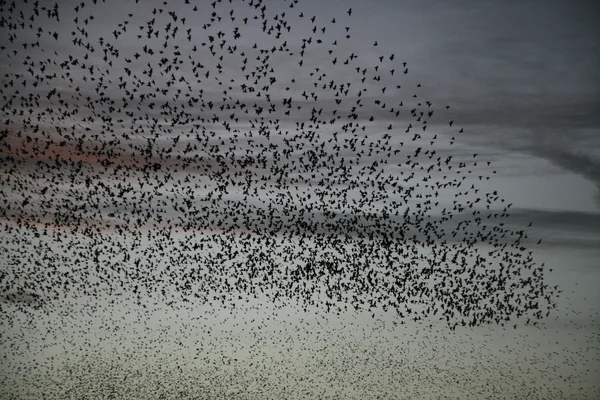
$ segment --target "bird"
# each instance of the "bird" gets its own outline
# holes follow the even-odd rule
[[[326,321],[362,320],[385,342],[379,323],[398,333],[406,326],[435,329],[450,337],[477,327],[504,327],[513,316],[537,323],[554,311],[559,287],[545,284],[543,270],[527,247],[526,227],[515,229],[507,200],[493,188],[493,172],[483,167],[487,153],[469,153],[460,146],[462,137],[446,133],[443,108],[416,86],[404,60],[374,52],[379,42],[354,43],[350,38],[352,8],[331,9],[332,19],[321,20],[296,0],[285,3],[294,13],[264,1],[173,2],[160,0],[121,5],[85,0],[78,4],[19,2],[4,5],[1,55],[6,61],[0,87],[4,100],[0,141],[3,266],[0,270],[0,319],[14,353],[1,373],[3,381],[27,380],[35,390],[59,393],[54,398],[132,398],[235,398],[214,387],[246,390],[250,397],[269,398],[268,391],[311,397],[299,388],[325,380],[330,387],[368,387],[360,398],[376,398],[382,389],[363,373],[379,363],[393,366],[407,347],[388,353],[364,346],[368,336],[347,339],[355,354],[347,360],[323,358],[343,353],[335,333],[310,341],[306,337],[334,327]],[[59,354],[61,345],[82,356],[76,363],[64,352],[47,362],[63,377],[60,384],[40,384],[33,377],[20,361],[25,354]],[[323,350],[309,354],[323,363],[303,364],[305,343],[325,343]],[[290,379],[304,368],[322,376],[301,384]],[[416,363],[405,370],[407,378],[429,373]],[[27,337],[42,336],[37,353],[27,350]],[[234,335],[228,328],[246,321],[248,331]],[[237,359],[247,353],[257,358],[244,367]],[[204,322],[212,317],[222,319],[214,331]],[[326,398],[328,391],[314,392],[313,398]],[[128,322],[137,318],[145,323],[133,327]],[[290,338],[290,343],[276,343],[278,337]],[[250,384],[251,371],[261,378]],[[188,361],[197,370],[184,372]],[[27,322],[14,323],[15,314]],[[66,334],[70,322],[75,333]]]

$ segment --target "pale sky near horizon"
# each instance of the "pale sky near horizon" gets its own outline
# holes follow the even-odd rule
[[[63,398],[77,392],[94,398],[111,383],[121,398],[185,398],[185,393],[211,397],[243,398],[474,398],[600,398],[600,167],[600,6],[585,1],[357,0],[301,0],[292,8],[275,0],[266,2],[268,18],[284,11],[292,29],[281,33],[294,57],[280,51],[269,56],[277,77],[269,92],[279,108],[264,118],[278,118],[281,130],[293,131],[313,106],[329,116],[336,106],[333,90],[321,90],[317,102],[301,96],[315,90],[312,82],[325,72],[323,80],[349,83],[353,93],[340,108],[357,104],[356,91],[363,87],[361,115],[376,115],[377,123],[360,135],[378,139],[390,133],[389,145],[413,151],[420,145],[427,149],[432,135],[437,134],[436,155],[467,163],[474,172],[464,180],[461,190],[475,185],[483,193],[495,190],[506,201],[493,206],[497,212],[511,202],[510,217],[502,221],[512,229],[525,229],[529,236],[523,243],[544,266],[546,284],[562,289],[555,312],[537,326],[487,326],[449,330],[445,324],[399,324],[392,312],[381,310],[376,319],[368,312],[326,313],[315,305],[304,312],[294,300],[275,311],[265,295],[246,303],[241,298],[234,309],[208,304],[185,304],[176,312],[159,297],[145,298],[147,309],[135,303],[129,291],[120,296],[104,293],[96,297],[65,290],[66,299],[47,309],[24,312],[4,299],[0,306],[0,398],[38,398],[43,390],[49,398]],[[182,81],[166,86],[170,75],[160,76],[161,55],[143,54],[143,43],[159,52],[164,39],[147,40],[138,26],[155,17],[163,25],[169,21],[168,9],[187,19],[169,45],[169,58],[176,44],[186,65],[171,72],[195,83],[187,56],[204,65],[199,74],[204,83],[191,86],[216,104],[213,110],[186,109],[203,117],[228,119],[233,110],[216,108],[227,103],[221,94],[231,78],[237,81],[229,95],[268,108],[268,102],[238,88],[244,80],[239,52],[217,61],[201,45],[221,30],[229,35],[250,13],[248,5],[236,0],[216,3],[222,22],[204,31],[213,9],[208,1],[109,1],[85,1],[78,18],[95,15],[85,26],[88,35],[76,34],[98,49],[85,60],[86,49],[72,44],[75,10],[81,1],[58,0],[61,23],[42,17],[36,23],[44,28],[38,49],[18,44],[38,40],[34,31],[9,29],[9,21],[0,26],[1,137],[0,142],[0,282],[10,293],[13,276],[61,271],[108,287],[116,282],[103,282],[87,263],[86,249],[96,249],[105,266],[117,261],[139,271],[125,250],[137,240],[132,259],[143,258],[158,271],[180,262],[185,234],[173,233],[171,244],[146,237],[152,226],[139,226],[140,237],[116,234],[115,223],[148,211],[165,215],[156,225],[184,224],[189,215],[171,206],[184,196],[166,189],[215,183],[198,174],[191,183],[183,183],[186,174],[178,173],[154,197],[141,172],[102,166],[105,158],[127,167],[144,161],[143,151],[151,126],[138,118],[147,115],[160,121],[155,150],[179,135],[178,153],[199,141],[185,136],[190,126],[174,128],[160,105],[185,106],[188,83]],[[234,210],[224,224],[246,217],[257,230],[265,226],[262,213],[274,207],[288,229],[298,220],[327,220],[322,210],[310,216],[282,206],[285,192],[318,195],[319,189],[288,181],[290,186],[243,200],[242,188],[229,187],[212,214]],[[151,62],[157,87],[170,89],[166,95],[156,92],[156,107],[118,111],[124,95],[118,78],[129,70],[144,77]],[[430,100],[435,111],[419,143],[404,131],[411,119],[408,113],[396,120],[372,103],[377,98],[393,107]],[[275,235],[271,244],[260,243],[276,264],[281,254],[328,259],[342,255],[308,240],[301,244]],[[259,65],[253,43],[267,48],[278,41],[261,33],[260,22],[250,20],[235,50],[247,52],[248,66]],[[32,129],[36,114],[54,109],[64,133],[58,135],[48,112],[39,124],[56,141],[43,150],[26,154],[26,136],[44,137]],[[92,123],[90,105],[103,96],[117,104],[104,115],[115,123],[110,134],[98,118]],[[358,57],[353,63],[366,67],[380,64],[382,81],[365,80],[343,61],[353,53]],[[454,192],[443,190],[429,216],[432,221],[456,199]],[[54,173],[43,165],[71,157],[82,169],[66,164],[57,182],[46,178]],[[303,68],[297,65],[303,37],[329,42],[306,52]],[[385,171],[395,177],[405,172],[403,154],[390,156]],[[113,135],[121,152],[118,156],[90,150]],[[286,116],[281,101],[289,97],[304,109],[304,117]],[[27,58],[72,63],[69,77],[61,76],[66,70],[50,63],[22,66]],[[7,106],[10,95],[25,96],[40,93],[38,108],[20,105],[17,97]],[[89,243],[81,231],[87,224],[100,225],[112,223]],[[230,121],[232,128],[256,131],[250,118],[235,110],[240,121]],[[209,260],[226,251],[218,243],[194,253]],[[120,49],[108,67],[99,37]],[[59,107],[59,98],[45,99],[53,87],[80,111],[69,115],[74,107]],[[32,89],[33,76],[56,73],[60,77]],[[210,145],[233,136],[219,124],[207,124],[219,134]],[[85,137],[84,151],[71,140],[58,144],[73,129],[72,137]],[[235,153],[238,159],[258,152],[239,143]],[[72,60],[98,67],[94,80]],[[346,200],[357,201],[372,192],[365,181],[365,192],[354,191]],[[192,189],[201,210],[209,190]],[[368,232],[368,217],[360,216],[355,223],[358,232]],[[333,66],[326,50],[336,39],[337,65]],[[185,244],[191,248],[208,232],[197,230]],[[256,143],[284,143],[274,132],[269,139],[255,137]],[[222,160],[207,159],[207,171],[218,171]],[[357,216],[349,207],[337,211],[339,219]],[[19,17],[3,3],[0,18]],[[33,8],[31,0],[16,6],[28,16]],[[118,39],[112,33],[126,20],[131,21]],[[121,204],[108,202],[110,190],[120,194]],[[311,32],[313,14],[318,28],[327,27],[325,34]],[[318,131],[327,139],[333,128],[323,124]],[[100,181],[106,183],[99,195],[89,194]],[[112,74],[95,90],[103,70]],[[47,222],[48,234],[35,237]],[[186,40],[187,28],[193,28],[193,40]],[[433,172],[433,181],[442,181],[442,173]],[[166,9],[163,14],[151,14],[154,7]],[[288,204],[305,205],[299,196]],[[201,386],[192,377],[205,374]],[[228,172],[246,173],[241,165]],[[127,271],[111,274],[130,279]],[[173,165],[155,155],[153,161]],[[150,94],[155,88],[136,87]],[[57,30],[59,41],[48,35]],[[97,111],[109,109],[96,103]],[[93,360],[90,370],[82,365]]]

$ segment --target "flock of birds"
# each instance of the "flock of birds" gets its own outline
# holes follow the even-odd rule
[[[494,190],[484,190],[496,170],[476,154],[462,155],[448,151],[462,132],[452,121],[438,122],[450,106],[438,107],[420,96],[421,84],[410,84],[407,63],[374,42],[369,56],[347,51],[355,39],[346,21],[356,16],[351,9],[331,20],[299,11],[298,1],[220,0],[208,4],[187,0],[123,5],[126,14],[101,0],[54,3],[27,0],[0,3],[2,126],[0,134],[1,177],[0,206],[3,256],[0,272],[0,318],[3,324],[12,321],[16,313],[54,312],[72,297],[132,296],[138,306],[150,310],[150,299],[161,299],[174,309],[203,305],[235,307],[262,297],[281,307],[293,302],[328,313],[367,312],[375,320],[380,312],[393,312],[396,324],[445,322],[450,329],[495,324],[512,327],[516,320],[535,325],[554,308],[559,289],[544,282],[544,266],[536,264],[525,229],[509,229],[510,205]]]

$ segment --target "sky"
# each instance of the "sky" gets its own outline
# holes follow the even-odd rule
[[[0,330],[2,398],[68,398],[75,395],[94,398],[184,398],[472,398],[598,398],[600,275],[600,60],[598,6],[582,1],[311,1],[220,2],[57,1],[58,19],[49,2],[0,3],[1,138],[0,143],[0,265],[2,292]],[[403,258],[413,264],[406,289],[436,284],[425,272],[429,261],[483,230],[469,211],[444,218],[457,204],[501,216],[487,226],[499,236],[475,244],[469,259],[479,278],[449,278],[464,296],[455,304],[421,291],[422,304],[402,304],[420,311],[444,306],[455,311],[472,296],[485,296],[501,263],[534,262],[532,280],[554,295],[556,307],[535,325],[520,321],[453,328],[429,315],[418,321],[400,318],[379,299],[394,295],[383,283],[366,291],[348,276],[337,278],[339,299],[327,298],[326,287],[302,276],[283,291],[294,265],[334,265],[361,275],[372,269],[379,283],[404,270]],[[513,241],[520,229],[526,232],[516,256],[504,246],[501,259],[473,260]],[[406,226],[407,210],[416,211],[404,234],[421,242],[403,248],[399,226]],[[351,296],[377,307],[356,310]],[[435,240],[416,220],[436,225]],[[262,6],[272,34],[261,30]],[[457,263],[435,273],[450,277]],[[308,305],[289,292],[313,296]],[[250,292],[239,285],[240,281],[256,283]]]

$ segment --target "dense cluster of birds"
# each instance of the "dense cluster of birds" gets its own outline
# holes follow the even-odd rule
[[[443,155],[463,129],[433,121],[442,112],[417,94],[422,85],[407,82],[408,64],[373,43],[374,59],[346,51],[352,32],[344,21],[353,17],[352,9],[330,21],[298,11],[297,0],[286,2],[282,12],[267,11],[267,1],[216,1],[204,6],[190,1],[138,5],[122,17],[101,0],[75,2],[69,9],[37,1],[2,3],[2,63],[11,65],[2,76],[2,188],[0,202],[3,231],[14,243],[3,242],[7,257],[1,272],[3,297],[11,302],[11,292],[25,305],[47,307],[66,293],[133,292],[141,303],[149,295],[167,295],[173,287],[185,302],[231,302],[263,293],[275,302],[293,298],[329,311],[395,309],[401,321],[436,316],[454,329],[459,325],[504,324],[513,317],[527,317],[531,324],[550,313],[557,290],[544,283],[544,269],[525,246],[528,234],[505,223],[511,207],[494,189],[487,192],[477,186],[496,172],[476,155]],[[17,280],[33,286],[25,299],[13,290]],[[65,259],[50,243],[75,251],[76,259]],[[111,33],[106,26],[116,18],[120,21]],[[153,240],[153,246],[142,250],[142,240]],[[103,12],[114,13],[102,19],[94,17]]]
[[[267,304],[249,304],[224,317],[222,311],[181,310],[174,312],[164,305],[144,311],[152,315],[152,328],[147,317],[142,324],[123,311],[131,311],[130,299],[121,299],[119,306],[101,307],[95,312],[89,303],[82,302],[81,315],[71,320],[65,315],[59,323],[39,312],[28,322],[20,321],[22,328],[3,334],[1,343],[29,342],[9,348],[13,352],[45,354],[25,363],[22,353],[4,359],[0,374],[0,399],[219,399],[375,399],[420,398],[502,399],[597,398],[598,385],[593,386],[596,358],[582,355],[581,351],[598,354],[598,323],[591,326],[571,320],[567,339],[563,330],[546,324],[543,337],[539,328],[529,327],[529,332],[492,326],[481,329],[479,339],[448,331],[442,324],[433,329],[411,326],[400,330],[379,320],[361,319],[350,313],[341,318],[320,313],[297,314],[292,307],[275,310]],[[574,339],[583,344],[582,349],[574,349],[569,345]],[[531,332],[537,332],[538,337],[532,344]]]

